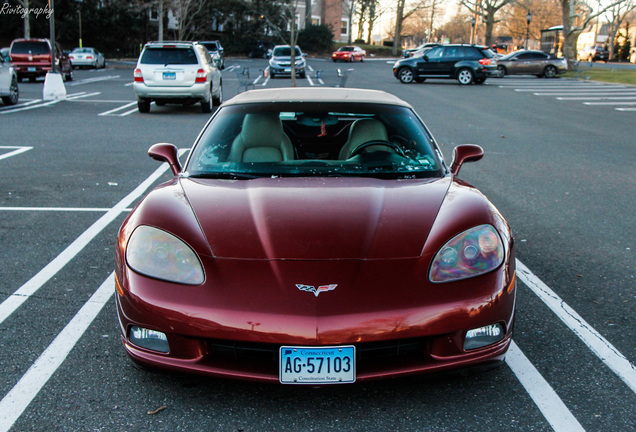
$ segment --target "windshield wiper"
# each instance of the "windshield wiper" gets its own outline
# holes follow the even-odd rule
[[[191,174],[186,177],[193,178],[221,179],[242,180],[247,180],[259,178],[270,177],[270,175],[256,174],[245,173],[235,172],[211,172],[205,173]]]

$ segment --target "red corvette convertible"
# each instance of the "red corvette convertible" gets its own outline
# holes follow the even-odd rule
[[[151,157],[168,163],[175,178],[155,188],[134,209],[119,230],[116,252],[117,308],[124,348],[139,365],[224,377],[293,384],[345,383],[502,362],[512,338],[516,290],[513,241],[507,221],[481,192],[457,177],[463,163],[480,159],[484,151],[476,145],[456,146],[452,163],[447,166],[430,132],[409,104],[389,94],[370,90],[329,88],[290,88],[244,92],[223,104],[208,122],[182,166],[172,144],[156,144],[148,150]]]

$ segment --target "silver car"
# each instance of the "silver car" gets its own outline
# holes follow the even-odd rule
[[[559,58],[553,55],[538,51],[519,50],[506,55],[497,59],[497,67],[500,77],[507,75],[535,75],[539,77],[554,78],[559,74],[567,72],[567,62],[565,58]]]
[[[19,97],[19,91],[17,73],[8,60],[2,55],[0,55],[0,96],[5,106],[6,105],[13,105],[17,104]]]
[[[269,72],[272,79],[279,75],[291,75],[291,47],[288,45],[279,45],[274,47],[269,63]],[[300,78],[306,78],[306,59],[305,61],[306,54],[303,53],[297,45],[294,52],[295,72]]]
[[[70,60],[73,67],[91,67],[95,69],[101,68],[105,68],[105,59],[104,55],[94,48],[88,47],[76,47],[69,55]]]
[[[221,74],[206,48],[196,42],[180,42],[152,42],[145,45],[134,71],[134,90],[137,96],[139,112],[146,113],[150,111],[150,105],[153,100],[158,106],[170,103],[186,104],[201,103],[201,109],[203,113],[210,113],[214,105],[220,105],[223,98]]]

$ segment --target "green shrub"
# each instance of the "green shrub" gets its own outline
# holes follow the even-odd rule
[[[300,46],[303,51],[315,53],[321,53],[333,51],[333,39],[334,35],[330,26],[324,25],[312,25],[300,31],[298,35],[298,46]]]

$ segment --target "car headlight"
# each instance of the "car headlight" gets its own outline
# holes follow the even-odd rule
[[[456,236],[449,241],[438,251],[433,260],[429,274],[430,282],[445,282],[464,279],[484,274],[495,269],[503,262],[504,254],[503,244],[496,230],[490,225],[481,225],[472,228]]]
[[[136,228],[128,241],[126,251],[126,259],[129,266],[135,271],[150,277],[188,285],[198,285],[204,282],[204,273],[201,263],[196,254],[188,245],[176,237],[162,230],[152,227],[143,225]]]

